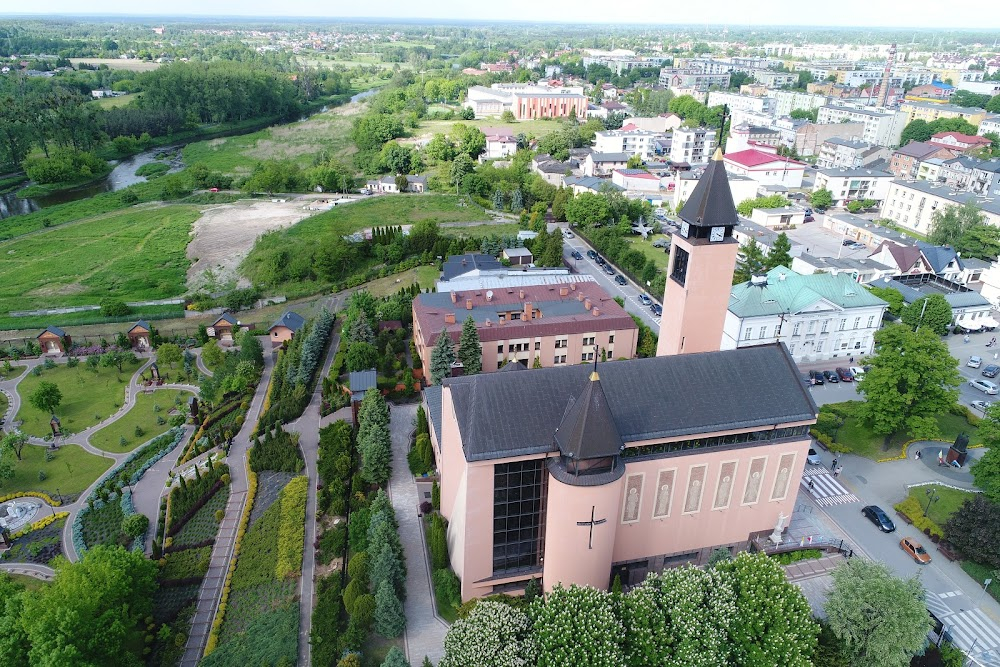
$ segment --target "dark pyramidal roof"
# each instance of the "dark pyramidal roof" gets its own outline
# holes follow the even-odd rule
[[[723,160],[721,149],[717,149],[715,156],[706,169],[679,215],[681,219],[692,225],[704,227],[731,226],[738,224],[738,218]]]
[[[614,418],[601,384],[597,370],[591,373],[582,393],[570,405],[554,436],[555,442],[564,456],[576,460],[580,460],[609,457],[619,454],[625,445],[615,425]]]

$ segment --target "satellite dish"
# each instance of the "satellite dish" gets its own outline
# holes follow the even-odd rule
[[[492,300],[493,296],[493,292],[492,290],[488,290],[486,293],[486,297],[488,301]]]

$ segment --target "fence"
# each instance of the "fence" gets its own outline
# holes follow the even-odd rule
[[[755,550],[762,552],[768,555],[773,555],[809,549],[816,549],[839,552],[849,558],[854,554],[853,547],[842,539],[834,537],[830,537],[822,536],[812,536],[808,539],[804,538],[797,542],[786,542],[776,545],[765,537],[755,538],[751,543]]]

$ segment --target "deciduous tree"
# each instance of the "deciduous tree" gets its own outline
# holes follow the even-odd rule
[[[915,329],[919,327],[927,327],[939,335],[947,334],[953,315],[951,307],[942,294],[932,294],[916,300],[902,309],[901,316],[901,322]]]
[[[977,461],[970,468],[977,487],[995,503],[1000,502],[1000,448],[993,446]],[[1000,402],[990,406],[987,410],[986,418],[980,423],[980,434],[988,444],[994,445],[998,442],[997,437],[1000,433],[997,416],[1000,416]],[[986,425],[986,433],[982,432]]]
[[[809,201],[814,207],[824,209],[831,207],[834,202],[832,194],[827,188],[821,188],[809,194]]]
[[[158,364],[164,366],[168,366],[172,368],[183,360],[182,351],[178,345],[171,343],[163,343],[156,350]]]
[[[1000,568],[1000,533],[995,529],[1000,523],[1000,505],[984,494],[975,494],[972,499],[965,502],[949,519],[944,528],[946,537],[966,558],[993,568]]]
[[[843,640],[854,664],[890,667],[907,667],[913,657],[926,645],[928,632],[932,625],[924,600],[925,590],[918,577],[903,579],[895,577],[884,563],[855,558],[846,562],[833,571],[833,586],[825,606],[830,626],[836,636]]]
[[[621,622],[615,613],[611,595],[606,592],[587,587],[572,586],[567,589],[558,584],[545,598],[536,598],[529,607],[529,615],[533,622],[538,652],[537,667],[619,667],[625,663],[625,656],[620,643],[625,631]]]
[[[58,386],[51,382],[45,381],[41,381],[36,389],[29,395],[29,402],[37,409],[43,412],[54,414],[55,410],[61,403],[63,396]]]
[[[859,408],[859,415],[877,434],[885,436],[886,447],[893,433],[903,431],[914,438],[932,438],[938,435],[937,415],[946,413],[956,404],[961,378],[957,369],[958,361],[949,354],[948,346],[928,327],[915,332],[905,325],[892,323],[875,334],[875,354],[868,359],[870,368],[858,383],[858,390],[866,399]]]

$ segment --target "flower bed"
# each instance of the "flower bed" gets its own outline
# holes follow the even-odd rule
[[[22,528],[10,536],[12,540],[24,536],[33,531],[40,530],[55,522],[56,520],[63,519],[69,516],[69,512],[60,512],[55,514],[50,514]]]
[[[46,566],[54,557],[62,555],[62,535],[66,517],[57,519],[45,527],[32,531],[15,541],[10,549],[0,554],[0,560],[32,563]]]
[[[178,546],[189,546],[197,544],[202,544],[207,540],[213,540],[217,533],[220,522],[216,519],[216,512],[225,508],[228,501],[229,493],[229,486],[224,486],[221,490],[214,494],[173,537],[173,545]]]
[[[206,467],[210,464],[210,468],[203,473],[199,472],[200,466],[195,467],[196,476],[192,479],[181,478],[180,485],[173,488],[169,495],[167,506],[167,536],[173,536],[203,507],[206,502],[224,486],[228,477],[229,470],[228,466],[220,462],[212,464],[206,460]]]
[[[308,477],[302,476],[292,480],[281,494],[280,519],[278,530],[278,555],[276,569],[277,578],[282,579],[298,576],[301,572],[304,548],[306,502],[309,489]]]
[[[27,491],[23,492],[17,492],[8,494],[0,497],[0,504],[17,498],[28,497],[32,497],[41,499],[51,506],[57,507],[61,505],[61,502],[52,498],[47,494],[40,492]]]
[[[204,576],[208,569],[210,562],[212,546],[204,546],[206,547],[187,549],[170,553],[164,557],[165,563],[160,573],[161,580],[199,579]]]

